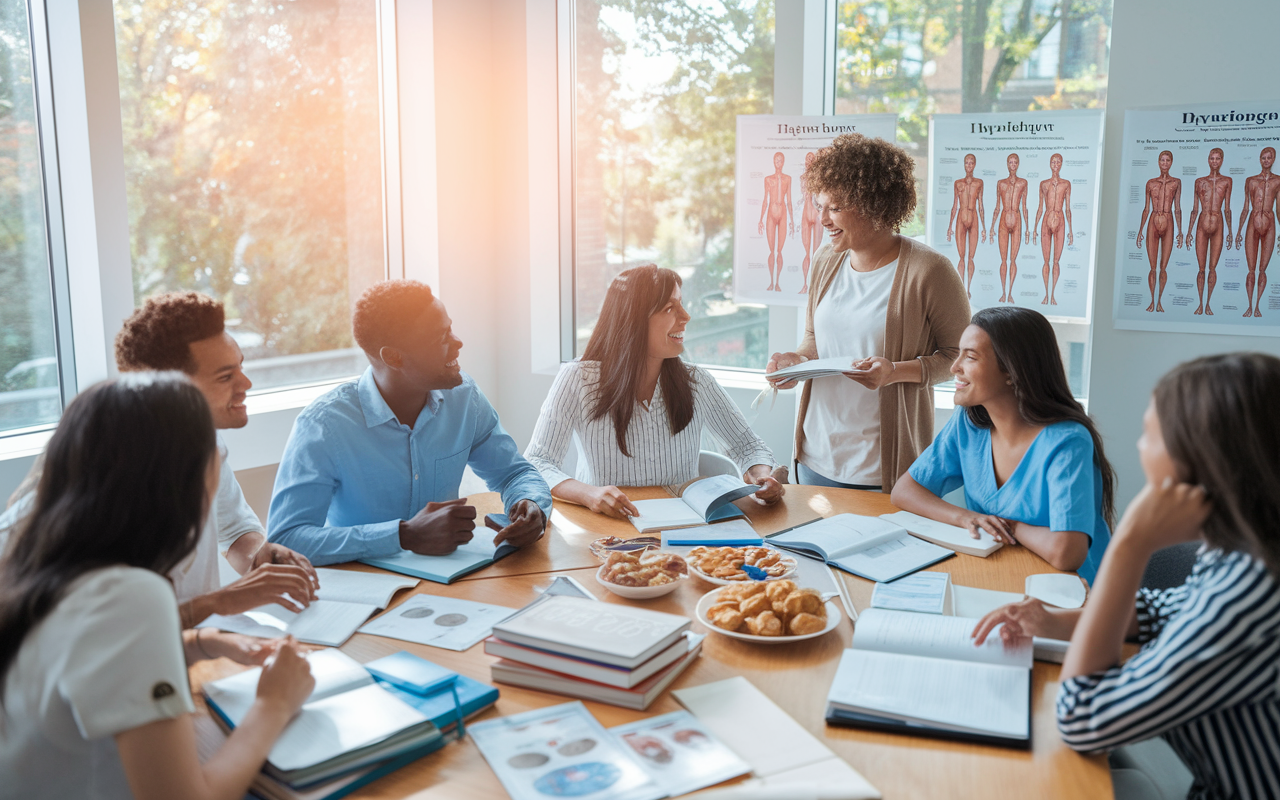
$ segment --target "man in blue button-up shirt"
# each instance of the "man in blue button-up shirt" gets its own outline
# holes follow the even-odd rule
[[[358,300],[353,318],[354,336],[372,364],[358,380],[343,384],[314,401],[298,416],[279,468],[269,513],[269,538],[304,554],[316,565],[395,555],[403,549],[426,555],[445,555],[472,538],[477,510],[458,498],[459,482],[468,463],[492,490],[500,492],[511,523],[499,531],[493,542],[524,546],[540,538],[553,505],[549,488],[536,469],[522,457],[488,400],[457,363],[462,343],[454,334],[444,306],[425,285],[414,281],[389,281],[373,286]]]

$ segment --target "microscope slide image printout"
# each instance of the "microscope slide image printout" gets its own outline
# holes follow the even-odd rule
[[[896,114],[809,116],[746,115],[737,117],[734,267],[734,301],[801,307],[808,302],[808,279],[813,259],[828,239],[820,221],[815,196],[808,191],[804,175],[806,164],[815,153],[843,133],[856,133],[893,142],[896,134]]]
[[[999,305],[1017,305],[1036,309],[1048,317],[1088,320],[1091,311],[1103,114],[1097,110],[935,115],[930,122],[930,184],[928,188],[927,243],[950,258],[969,294],[972,310]]]
[[[1122,154],[1113,310],[1115,326],[1122,329],[1271,336],[1280,336],[1280,269],[1267,274],[1279,254],[1276,231],[1280,224],[1280,174],[1275,174],[1276,151],[1280,146],[1280,100],[1255,102],[1198,104],[1126,111]]]

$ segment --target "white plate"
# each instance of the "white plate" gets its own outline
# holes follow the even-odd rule
[[[833,630],[839,623],[842,617],[838,605],[831,600],[826,601],[825,606],[827,615],[825,628],[820,631],[802,635],[762,636],[727,630],[716,626],[707,619],[707,612],[714,604],[722,589],[716,589],[704,595],[699,601],[695,610],[695,618],[711,631],[730,638],[766,644],[774,644],[794,642],[820,637]]]
[[[648,586],[636,587],[624,586],[612,583],[604,579],[603,574],[608,565],[601,565],[596,574],[597,582],[611,592],[621,597],[632,599],[651,599],[666,595],[672,592],[688,579],[688,575],[679,575],[676,580],[669,583],[657,586]]]
[[[686,558],[691,574],[708,583],[722,586],[737,585],[747,583],[750,579],[746,578],[739,580],[729,580],[711,576],[702,571],[694,562],[686,556]],[[784,573],[776,577],[768,577],[766,581],[786,579],[794,575],[797,569],[797,558],[780,551],[784,563],[789,562],[790,566]]]

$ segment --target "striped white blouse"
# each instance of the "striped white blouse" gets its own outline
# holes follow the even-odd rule
[[[706,426],[723,444],[729,456],[743,472],[757,464],[777,466],[772,453],[752,429],[719,384],[705,369],[688,364],[693,381],[694,413],[690,424],[673,436],[660,383],[648,408],[637,403],[626,437],[630,458],[619,451],[610,415],[589,422],[588,418],[600,372],[599,362],[574,361],[563,364],[541,410],[525,457],[537,468],[551,488],[571,477],[592,485],[639,486],[678,485],[697,477],[702,429]],[[574,477],[561,470],[575,432],[581,442],[585,459],[581,459]]]
[[[1273,799],[1280,790],[1280,584],[1259,560],[1245,554],[1202,548],[1192,573],[1183,586],[1158,592],[1144,589],[1136,599],[1142,650],[1122,666],[1062,682],[1056,704],[1059,730],[1069,746],[1082,751],[1103,750],[1161,735],[1187,765],[1195,779],[1189,798]]]

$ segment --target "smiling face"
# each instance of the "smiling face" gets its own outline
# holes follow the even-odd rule
[[[964,407],[979,406],[1006,395],[1012,395],[1014,389],[1007,383],[1009,376],[1001,370],[989,336],[983,329],[975,325],[969,325],[963,333],[959,344],[961,352],[949,370],[955,377],[955,405]]]
[[[684,337],[685,329],[690,317],[683,307],[680,286],[675,286],[666,304],[660,309],[649,317],[647,354],[649,358],[664,359],[677,357],[684,351]]]
[[[1154,486],[1161,486],[1167,477],[1177,481],[1182,481],[1184,472],[1168,453],[1153,398],[1149,403],[1143,417],[1143,431],[1137,442],[1137,447],[1142,468],[1147,481]]]
[[[189,377],[206,398],[211,410],[215,427],[219,429],[231,429],[244,427],[248,421],[245,399],[252,383],[242,370],[243,356],[238,345],[226,331],[217,335],[193,342],[188,346],[197,369]]]
[[[411,322],[400,343],[401,347],[383,349],[396,351],[399,355],[399,363],[390,365],[397,369],[410,385],[425,392],[452,388],[463,383],[458,357],[463,344],[452,330],[452,322],[439,298],[433,298],[430,306]]]
[[[816,196],[820,217],[820,222],[830,235],[833,249],[837,252],[847,251],[852,246],[855,235],[867,227],[865,219],[851,208],[833,206],[829,194],[821,193]]]

